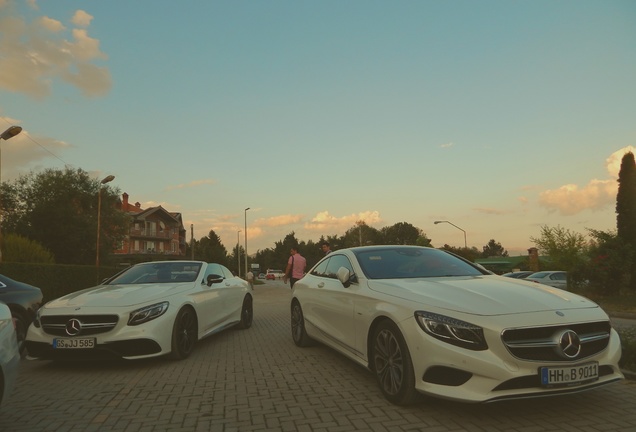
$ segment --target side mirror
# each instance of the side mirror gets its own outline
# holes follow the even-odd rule
[[[344,267],[340,267],[337,272],[336,275],[338,280],[342,283],[345,288],[348,288],[351,284],[351,283],[355,281],[355,274],[351,274],[350,270]]]
[[[218,283],[222,282],[224,278],[222,276],[215,274],[211,274],[207,276],[207,281],[206,279],[207,285],[207,286],[211,286],[214,283]]]

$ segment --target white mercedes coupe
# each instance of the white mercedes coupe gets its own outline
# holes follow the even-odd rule
[[[27,333],[26,344],[29,358],[52,360],[92,359],[111,358],[135,359],[166,355],[178,360],[188,357],[199,340],[230,327],[249,328],[253,320],[252,296],[247,282],[235,276],[222,265],[197,261],[163,261],[142,263],[128,268],[97,286],[69,294],[49,302],[39,309],[36,318]]]
[[[598,305],[583,297],[560,289],[521,280],[494,275],[481,267],[442,250],[413,246],[370,246],[335,251],[325,257],[294,285],[291,303],[291,330],[295,345],[306,346],[317,340],[373,371],[385,397],[394,404],[402,405],[414,402],[420,394],[467,402],[486,402],[507,399],[562,394],[590,389],[624,379],[618,365],[621,354],[621,343],[606,314]]]

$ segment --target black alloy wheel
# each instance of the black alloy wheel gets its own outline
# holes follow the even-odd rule
[[[175,320],[173,328],[171,357],[176,360],[186,359],[193,351],[198,338],[198,324],[195,312],[192,308],[186,306],[180,310]]]
[[[373,336],[372,352],[372,369],[375,373],[381,390],[387,400],[397,405],[407,405],[414,402],[418,394],[415,388],[414,372],[409,350],[403,337],[397,326],[389,320],[385,320],[378,325]]]
[[[296,345],[300,347],[305,347],[311,345],[312,340],[307,334],[306,332],[303,313],[300,303],[296,300],[293,300],[291,308],[291,325],[292,337]]]
[[[251,295],[246,295],[243,302],[241,312],[241,319],[238,326],[241,329],[246,329],[251,327],[253,319],[253,301]]]

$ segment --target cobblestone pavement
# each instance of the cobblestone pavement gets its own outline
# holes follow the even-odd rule
[[[278,281],[267,281],[265,285],[255,285],[255,320],[249,330],[231,330],[215,335],[199,344],[190,358],[177,362],[164,359],[107,363],[61,363],[34,361],[23,361],[17,386],[11,397],[0,409],[0,431],[312,431],[426,431],[433,432],[450,431],[510,431],[527,432],[550,431],[636,431],[636,382],[625,381],[580,394],[548,398],[475,405],[426,398],[412,407],[396,407],[383,398],[371,373],[322,345],[301,349],[294,345],[290,335],[289,308],[290,289]]]

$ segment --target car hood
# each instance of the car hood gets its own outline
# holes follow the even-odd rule
[[[189,282],[185,283],[174,283],[123,285],[102,285],[75,292],[61,297],[46,304],[47,309],[53,308],[82,307],[118,307],[133,306],[141,304],[148,304],[157,301],[164,300],[171,296],[182,292],[191,288],[195,282]]]
[[[447,277],[392,280],[368,280],[368,286],[372,290],[420,304],[424,307],[428,305],[469,314],[490,316],[543,311],[588,308],[598,308],[597,304],[581,296],[563,290],[540,284],[498,276],[472,276],[470,277]]]

